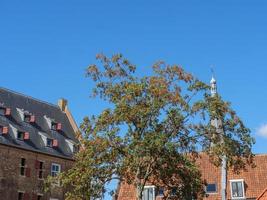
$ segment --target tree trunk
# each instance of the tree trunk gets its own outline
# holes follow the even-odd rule
[[[139,183],[137,187],[137,194],[136,199],[138,200],[142,200],[142,199],[143,191],[142,193],[143,189],[142,190],[143,186]]]

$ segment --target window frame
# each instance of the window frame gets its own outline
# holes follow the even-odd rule
[[[233,179],[231,180],[230,181],[230,185],[231,195],[231,199],[235,200],[238,199],[246,199],[245,195],[244,180],[245,179]],[[233,182],[241,182],[242,186],[242,190],[243,196],[241,197],[233,197],[233,192],[232,188],[233,190],[232,185]]]
[[[46,140],[46,147],[48,147],[52,148],[53,146],[53,139],[47,137]],[[49,142],[50,144],[51,145],[48,144]]]
[[[37,172],[38,179],[40,180],[44,180],[45,166],[45,162],[42,160],[36,160],[37,163],[38,161],[38,168],[36,168]],[[41,166],[41,162],[42,164],[42,169]],[[41,174],[41,178],[40,176]]]
[[[24,117],[22,118],[24,118],[24,122],[29,123],[34,123],[35,121],[35,115],[34,115],[30,113],[24,113]]]
[[[24,199],[25,191],[19,191],[17,192],[18,196],[17,195],[18,199],[19,200],[23,200]],[[22,197],[20,199],[20,194],[22,194]]]
[[[26,159],[22,157],[20,159],[20,163],[19,167],[20,171],[19,169],[20,175],[20,176],[25,177],[26,177],[26,167],[27,169],[26,163]],[[21,161],[24,160],[24,165],[22,165],[23,162]],[[22,172],[23,169],[23,174]]]
[[[17,138],[18,140],[23,141],[24,139],[24,132],[22,131],[17,130]]]
[[[144,200],[156,200],[156,196],[155,192],[156,190],[156,186],[152,185],[147,185],[149,186],[144,186],[144,188],[142,198]],[[145,199],[143,195],[144,195],[144,191],[147,189],[153,189],[153,192],[152,199]]]
[[[61,174],[61,164],[55,163],[51,163],[51,168],[50,173],[51,177],[55,178],[56,177],[57,177],[60,172]],[[52,183],[55,184],[53,185],[60,186],[60,184],[59,180],[55,180],[56,181]],[[54,171],[53,170],[53,166],[57,166],[59,170],[58,172]],[[56,174],[54,177],[53,173],[57,173]]]
[[[55,173],[57,171],[53,171],[53,167],[53,166],[57,166],[59,170],[57,173],[58,174],[61,172],[61,164],[55,163],[51,163],[51,175],[52,177],[56,177],[58,175],[55,176],[53,176],[53,172]]]
[[[209,183],[205,186],[205,190],[206,194],[218,194],[218,188],[216,183]],[[209,185],[215,185],[215,192],[208,192],[207,189],[208,184]]]

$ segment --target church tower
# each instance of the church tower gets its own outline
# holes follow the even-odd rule
[[[226,193],[227,175],[227,159],[225,155],[222,156],[221,171],[221,200],[226,200]],[[222,120],[217,118],[211,120],[211,125],[215,127],[216,129],[216,134],[220,134],[221,136],[221,141],[223,144],[223,138],[224,132],[222,126]],[[211,97],[215,97],[217,93],[217,84],[216,80],[213,75],[212,78],[210,82],[211,93]]]

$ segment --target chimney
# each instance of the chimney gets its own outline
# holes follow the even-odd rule
[[[62,98],[58,100],[58,106],[60,107],[61,111],[65,112],[66,110],[67,104],[67,100],[63,98]]]

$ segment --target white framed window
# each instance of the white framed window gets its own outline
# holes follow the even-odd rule
[[[145,186],[143,191],[142,200],[155,200],[155,188],[157,187],[153,186]]]
[[[234,180],[230,180],[231,196],[232,199],[245,199],[245,193],[244,184],[244,180],[242,179],[236,179]]]
[[[52,177],[56,177],[61,171],[61,165],[60,164],[52,163],[51,166],[51,175]]]

